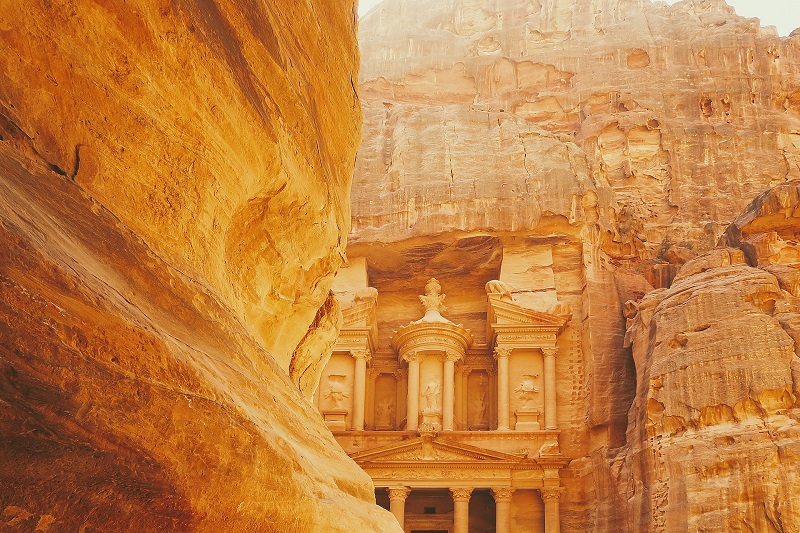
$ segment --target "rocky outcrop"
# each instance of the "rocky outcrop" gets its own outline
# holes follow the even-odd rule
[[[798,327],[800,320],[800,300],[786,281],[800,274],[800,261],[792,254],[759,253],[757,243],[772,235],[771,240],[791,237],[800,227],[797,217],[799,185],[793,184],[766,191],[727,229],[724,240],[729,244],[741,243],[745,249],[719,248],[684,264],[670,288],[653,291],[640,300],[628,331],[636,366],[637,394],[629,415],[628,446],[619,478],[621,492],[626,493],[633,530],[775,531],[786,532],[800,529],[796,499],[800,486],[800,399]],[[796,241],[789,240],[783,248],[795,246]]]
[[[353,6],[328,1],[303,4],[187,0],[158,5],[146,1],[106,4],[5,1],[0,8],[0,286],[0,521],[10,531],[395,531],[393,517],[375,506],[371,481],[336,445],[317,412],[301,395],[302,376],[316,365],[310,345],[325,346],[323,328],[332,339],[338,314],[329,305],[320,313],[343,253],[349,226],[349,189],[360,118],[354,82],[357,59]]]

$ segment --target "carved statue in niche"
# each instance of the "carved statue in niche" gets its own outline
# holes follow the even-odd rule
[[[392,427],[394,423],[393,419],[394,417],[394,405],[391,398],[385,397],[379,401],[376,407],[376,426],[379,428]]]
[[[437,411],[440,409],[439,404],[439,400],[440,388],[437,382],[432,380],[428,384],[426,390],[422,393],[426,401],[426,411]]]
[[[487,414],[488,405],[487,398],[488,377],[483,373],[478,373],[471,376],[469,387],[469,401],[468,424],[470,430],[483,430],[488,429],[489,425]]]
[[[344,381],[347,376],[332,374],[328,376],[328,389],[324,397],[325,399],[329,401],[334,409],[342,409],[342,402],[350,396],[345,391]]]
[[[523,402],[521,409],[526,410],[533,409],[535,397],[539,392],[539,388],[534,384],[534,380],[540,376],[537,373],[532,375],[524,375],[521,384],[514,390]]]
[[[438,313],[446,312],[446,308],[443,303],[447,295],[441,294],[441,285],[435,278],[431,278],[427,283],[425,287],[425,294],[418,296],[427,314],[432,311]]]

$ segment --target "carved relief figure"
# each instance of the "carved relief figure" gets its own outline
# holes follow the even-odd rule
[[[344,381],[346,376],[342,375],[332,374],[328,376],[328,389],[324,397],[326,399],[331,403],[333,408],[338,409],[342,408],[342,402],[349,397],[345,390]]]
[[[426,400],[426,410],[431,411],[439,411],[439,398],[440,388],[438,383],[434,381],[430,381],[428,384],[426,390],[422,393]]]
[[[532,409],[535,396],[539,392],[539,388],[534,384],[534,380],[539,377],[537,373],[532,375],[524,375],[521,384],[514,390],[523,402],[521,409]]]

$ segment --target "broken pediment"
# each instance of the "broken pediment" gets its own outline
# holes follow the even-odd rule
[[[508,341],[516,338],[524,344],[532,342],[531,346],[539,345],[544,346],[554,345],[555,340],[571,317],[568,309],[559,305],[554,308],[552,313],[543,312],[521,306],[501,298],[499,294],[490,293],[488,298],[487,321],[487,336],[490,346],[494,344],[498,334],[504,334]]]
[[[363,467],[368,466],[376,466],[380,464],[415,463],[427,461],[462,463],[478,463],[489,462],[516,463],[522,460],[524,456],[513,455],[432,437],[420,437],[381,447],[351,454],[351,458]]]

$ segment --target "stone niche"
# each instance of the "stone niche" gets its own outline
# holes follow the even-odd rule
[[[489,374],[486,370],[478,369],[470,372],[467,378],[466,411],[466,429],[470,431],[481,431],[488,430],[490,426],[490,407],[491,393],[489,379]]]
[[[339,352],[333,354],[322,377],[318,391],[319,401],[319,408],[324,417],[327,426],[333,431],[343,431],[352,427],[353,419],[353,380],[355,371],[353,358],[348,354]]]
[[[510,401],[511,425],[513,429],[528,431],[540,430],[540,416],[544,415],[543,355],[540,350],[528,349],[517,349],[509,362],[509,385],[511,389]]]
[[[376,430],[391,430],[395,429],[397,422],[397,403],[398,382],[397,378],[394,374],[382,373],[375,379],[374,392],[374,404],[373,425]]]

